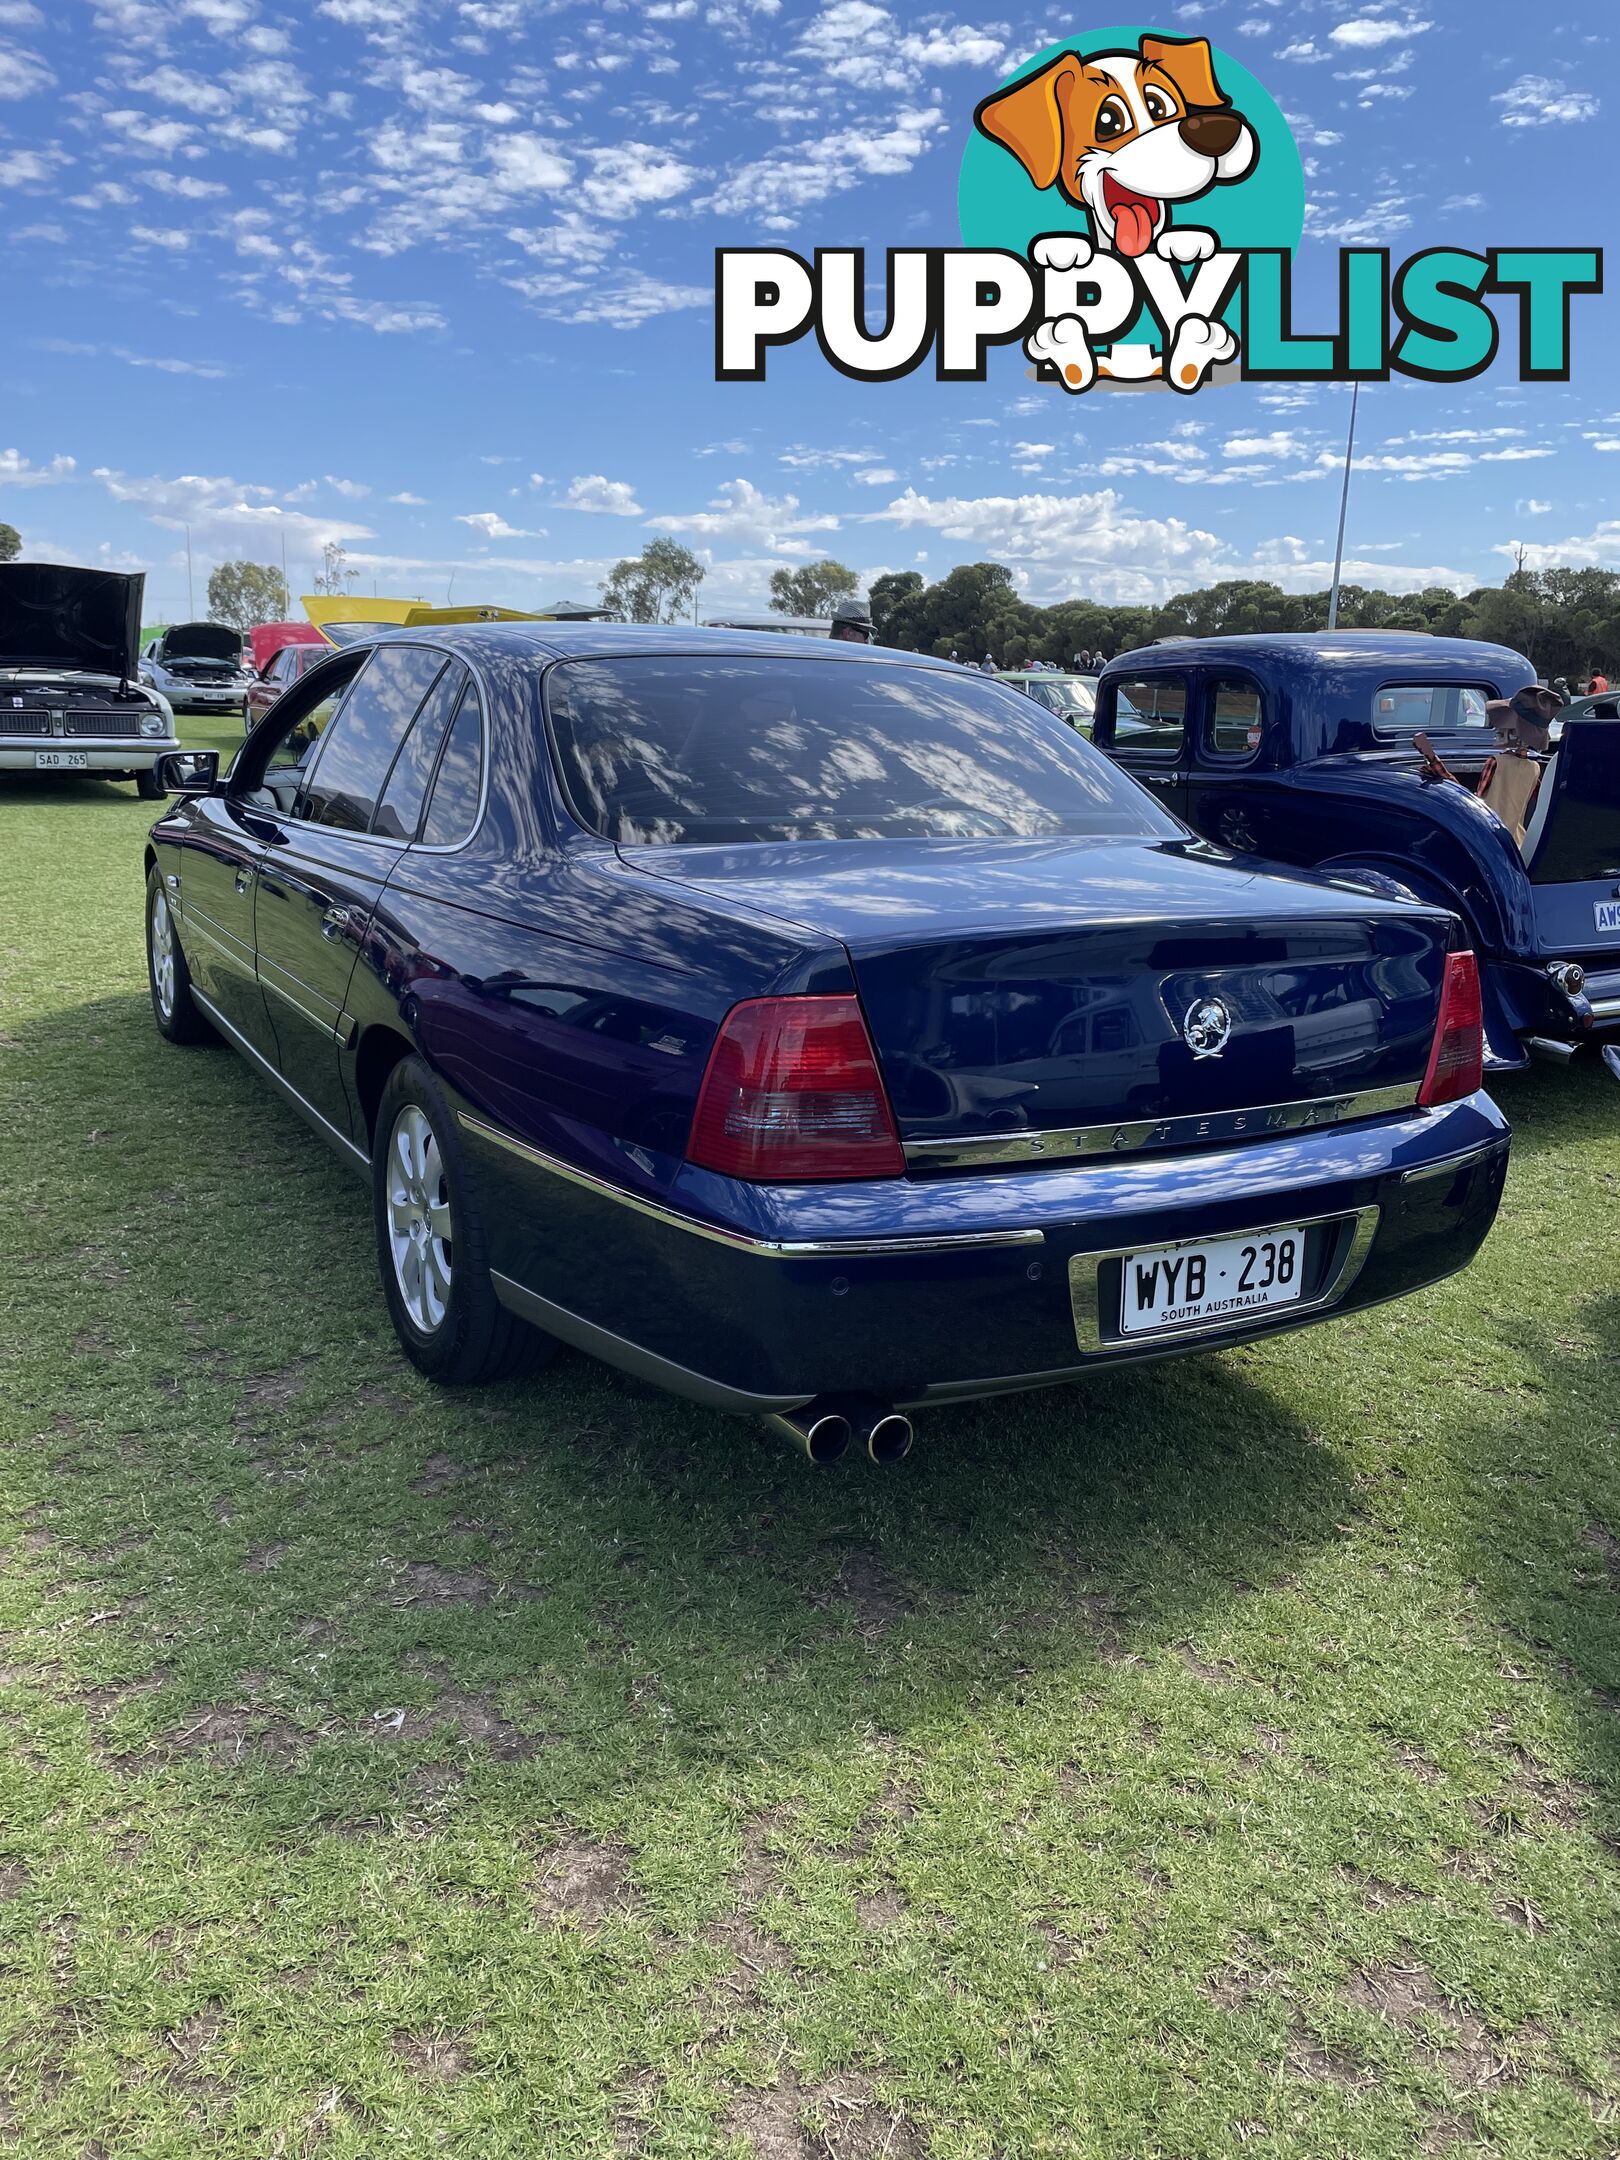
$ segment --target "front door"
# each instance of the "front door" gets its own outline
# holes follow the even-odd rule
[[[1286,850],[1269,806],[1276,796],[1265,797],[1253,785],[1254,776],[1266,762],[1264,697],[1259,683],[1251,676],[1234,670],[1203,676],[1197,710],[1188,731],[1187,790],[1181,813],[1201,835],[1242,854]]]
[[[254,951],[254,895],[266,824],[261,814],[229,797],[198,798],[183,844],[165,875],[171,880],[170,901],[177,909],[188,967],[201,995],[255,1051],[275,1062],[275,1042],[257,978]]]
[[[376,814],[411,724],[441,675],[463,672],[441,649],[392,643],[372,652],[326,728],[298,791],[292,811],[267,842],[258,880],[255,925],[258,971],[274,1026],[283,1076],[317,1112],[346,1136],[359,1122],[346,1090],[340,1053],[349,1046],[354,1026],[347,1003],[351,980],[383,888],[412,835],[393,838]],[[288,694],[287,705],[302,697],[302,689]]]
[[[1170,670],[1144,670],[1114,682],[1112,731],[1107,747],[1117,763],[1151,792],[1164,809],[1183,818],[1186,814],[1187,720],[1190,688],[1186,674]]]

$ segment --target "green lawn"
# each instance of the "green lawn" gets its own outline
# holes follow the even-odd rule
[[[0,2146],[38,2160],[210,2155],[757,2155],[759,2160],[1023,2160],[1024,2155],[1609,2155],[1620,2146],[1620,1611],[1620,1093],[1595,1069],[1536,1073],[1502,1092],[1519,1133],[1503,1222],[1475,1268],[1421,1300],[1273,1344],[928,1418],[903,1469],[814,1472],[752,1428],[653,1395],[579,1358],[484,1396],[436,1394],[396,1354],[377,1290],[365,1193],[227,1051],[172,1051],[151,1026],[141,956],[141,836],[150,813],[126,786],[0,781]]]

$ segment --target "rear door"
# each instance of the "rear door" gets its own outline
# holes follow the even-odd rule
[[[1181,670],[1149,668],[1127,677],[1116,678],[1104,691],[1112,709],[1112,731],[1104,746],[1121,767],[1149,790],[1164,809],[1178,816],[1186,816],[1187,780],[1187,726],[1190,698],[1189,676]]]
[[[1186,792],[1180,813],[1204,836],[1242,852],[1253,852],[1260,845],[1250,793],[1243,783],[1260,762],[1264,732],[1264,700],[1260,684],[1242,671],[1203,672],[1199,678],[1186,759]]]
[[[258,972],[275,1028],[282,1073],[312,1107],[343,1134],[351,1130],[350,1106],[338,1058],[354,1032],[345,1004],[355,965],[380,894],[409,837],[378,828],[378,811],[419,712],[428,723],[437,685],[454,702],[464,670],[439,648],[403,644],[382,646],[372,653],[327,730],[289,818],[279,823],[261,861],[255,915]]]

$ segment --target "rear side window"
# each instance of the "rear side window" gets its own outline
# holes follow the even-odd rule
[[[379,835],[409,841],[415,838],[427,792],[447,733],[469,679],[467,669],[458,661],[452,661],[434,684],[400,750],[381,797],[373,828]]]
[[[361,833],[368,831],[383,787],[407,731],[429,689],[446,664],[445,654],[421,647],[383,647],[373,652],[329,729],[298,814],[311,822]]]
[[[1259,687],[1250,677],[1214,677],[1208,682],[1202,742],[1206,755],[1218,759],[1245,760],[1259,748],[1263,730],[1263,709]]]
[[[1374,723],[1379,734],[1406,738],[1416,731],[1441,732],[1487,727],[1486,702],[1495,692],[1479,686],[1443,685],[1390,685],[1377,690],[1374,700]]]
[[[441,757],[421,837],[425,845],[455,846],[470,836],[477,814],[482,775],[482,721],[476,691],[469,685],[463,695]]]
[[[1117,686],[1113,748],[1117,751],[1170,760],[1177,756],[1183,747],[1188,698],[1186,677],[1176,674],[1155,674],[1122,679]]]

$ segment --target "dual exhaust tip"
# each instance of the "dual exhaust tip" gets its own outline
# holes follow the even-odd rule
[[[795,1411],[772,1414],[767,1420],[768,1426],[817,1465],[825,1466],[837,1462],[858,1442],[870,1460],[879,1465],[897,1464],[909,1454],[914,1440],[911,1420],[894,1409],[856,1399],[823,1397]]]

